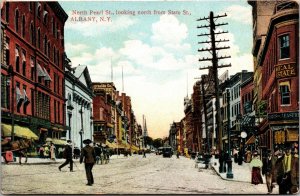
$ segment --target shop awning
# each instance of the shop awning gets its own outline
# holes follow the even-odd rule
[[[255,137],[253,134],[246,142],[245,144],[247,145],[255,143]]]
[[[131,149],[134,151],[139,151],[139,148],[137,146],[133,145],[132,144]]]
[[[14,132],[15,136],[23,138],[38,140],[38,136],[28,128],[27,127],[23,127],[18,125],[15,125],[14,128]],[[8,124],[1,124],[1,132],[2,136],[9,137],[11,136],[12,126]]]
[[[113,128],[115,126],[113,124],[109,123],[107,123],[107,127]]]
[[[110,142],[106,140],[106,143],[105,144],[110,148],[116,149],[117,148],[117,144],[113,142],[111,144]]]
[[[299,133],[298,129],[287,129],[287,141],[290,141],[288,142],[293,141],[298,141],[299,135]]]
[[[64,140],[56,139],[52,139],[52,143],[54,143],[56,145],[65,145],[68,143]]]
[[[126,148],[126,145],[122,143],[120,144],[118,144],[118,148]]]

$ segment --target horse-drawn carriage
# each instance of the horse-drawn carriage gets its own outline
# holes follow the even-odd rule
[[[28,150],[32,145],[32,141],[29,139],[25,139],[21,138],[17,140],[13,141],[6,137],[1,142],[1,154],[5,161],[5,163],[7,163],[13,161],[12,158],[13,158],[12,155],[14,152],[18,157],[19,155],[19,162],[21,165],[21,158],[24,157],[25,157],[25,163],[27,163],[27,154]]]
[[[19,157],[19,162],[21,165],[21,160],[22,156],[26,158],[25,163],[27,162],[27,152],[32,148],[33,140],[37,140],[38,136],[28,128],[17,125],[11,126],[13,125],[2,123],[1,126],[1,154],[3,157],[6,163],[13,160],[11,160],[12,156],[11,157],[12,153]],[[14,141],[11,140],[12,130],[13,128],[14,130]],[[9,158],[10,160],[6,159]],[[11,156],[6,156],[9,155]]]

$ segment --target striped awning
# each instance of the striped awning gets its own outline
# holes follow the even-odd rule
[[[106,143],[105,144],[110,148],[116,149],[117,148],[117,144],[113,142],[111,144],[110,142],[106,140]]]
[[[57,145],[65,145],[68,143],[64,140],[58,139],[52,139],[52,143],[56,144]]]
[[[133,145],[132,144],[131,149],[134,151],[138,151],[139,149],[137,146]]]
[[[14,135],[18,137],[30,139],[38,140],[38,136],[28,128],[27,127],[23,127],[18,125],[15,125],[14,128]],[[6,137],[10,137],[12,133],[12,125],[8,124],[1,124],[1,132],[2,136]]]

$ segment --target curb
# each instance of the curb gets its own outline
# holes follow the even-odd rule
[[[234,179],[229,179],[225,178],[222,176],[221,175],[218,171],[217,173],[217,169],[216,171],[215,167],[211,166],[217,175],[222,179],[228,181],[242,182],[245,183],[250,183],[252,182],[244,181],[236,180],[233,178]]]
[[[61,162],[43,162],[29,163],[24,163],[20,164],[17,162],[10,162],[7,164],[3,162],[1,162],[1,165],[44,165],[57,164],[61,164]]]

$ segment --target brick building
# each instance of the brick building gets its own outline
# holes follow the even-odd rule
[[[293,1],[276,2],[268,28],[265,41],[260,55],[257,61],[257,65],[261,67],[262,71],[262,80],[261,84],[262,88],[262,99],[266,104],[267,115],[259,125],[259,145],[262,149],[266,148],[273,149],[275,145],[284,145],[299,141],[299,136],[298,132],[299,126],[299,51],[299,8],[297,3]]]
[[[68,16],[58,2],[3,2],[1,9],[1,41],[2,45],[1,56],[1,87],[2,91],[1,95],[2,125],[6,125],[6,132],[14,130],[15,136],[31,137],[27,134],[31,131],[37,135],[40,143],[44,143],[47,137],[51,138],[58,143],[61,137],[65,137],[66,133],[65,120],[64,71],[64,26]]]
[[[101,83],[93,83],[93,94],[94,92],[95,96],[93,99],[93,106],[94,128],[94,141],[97,142],[106,143],[106,139],[110,140],[115,138],[116,137],[115,120],[116,102],[115,97],[116,89],[113,83],[109,82],[105,82]]]

